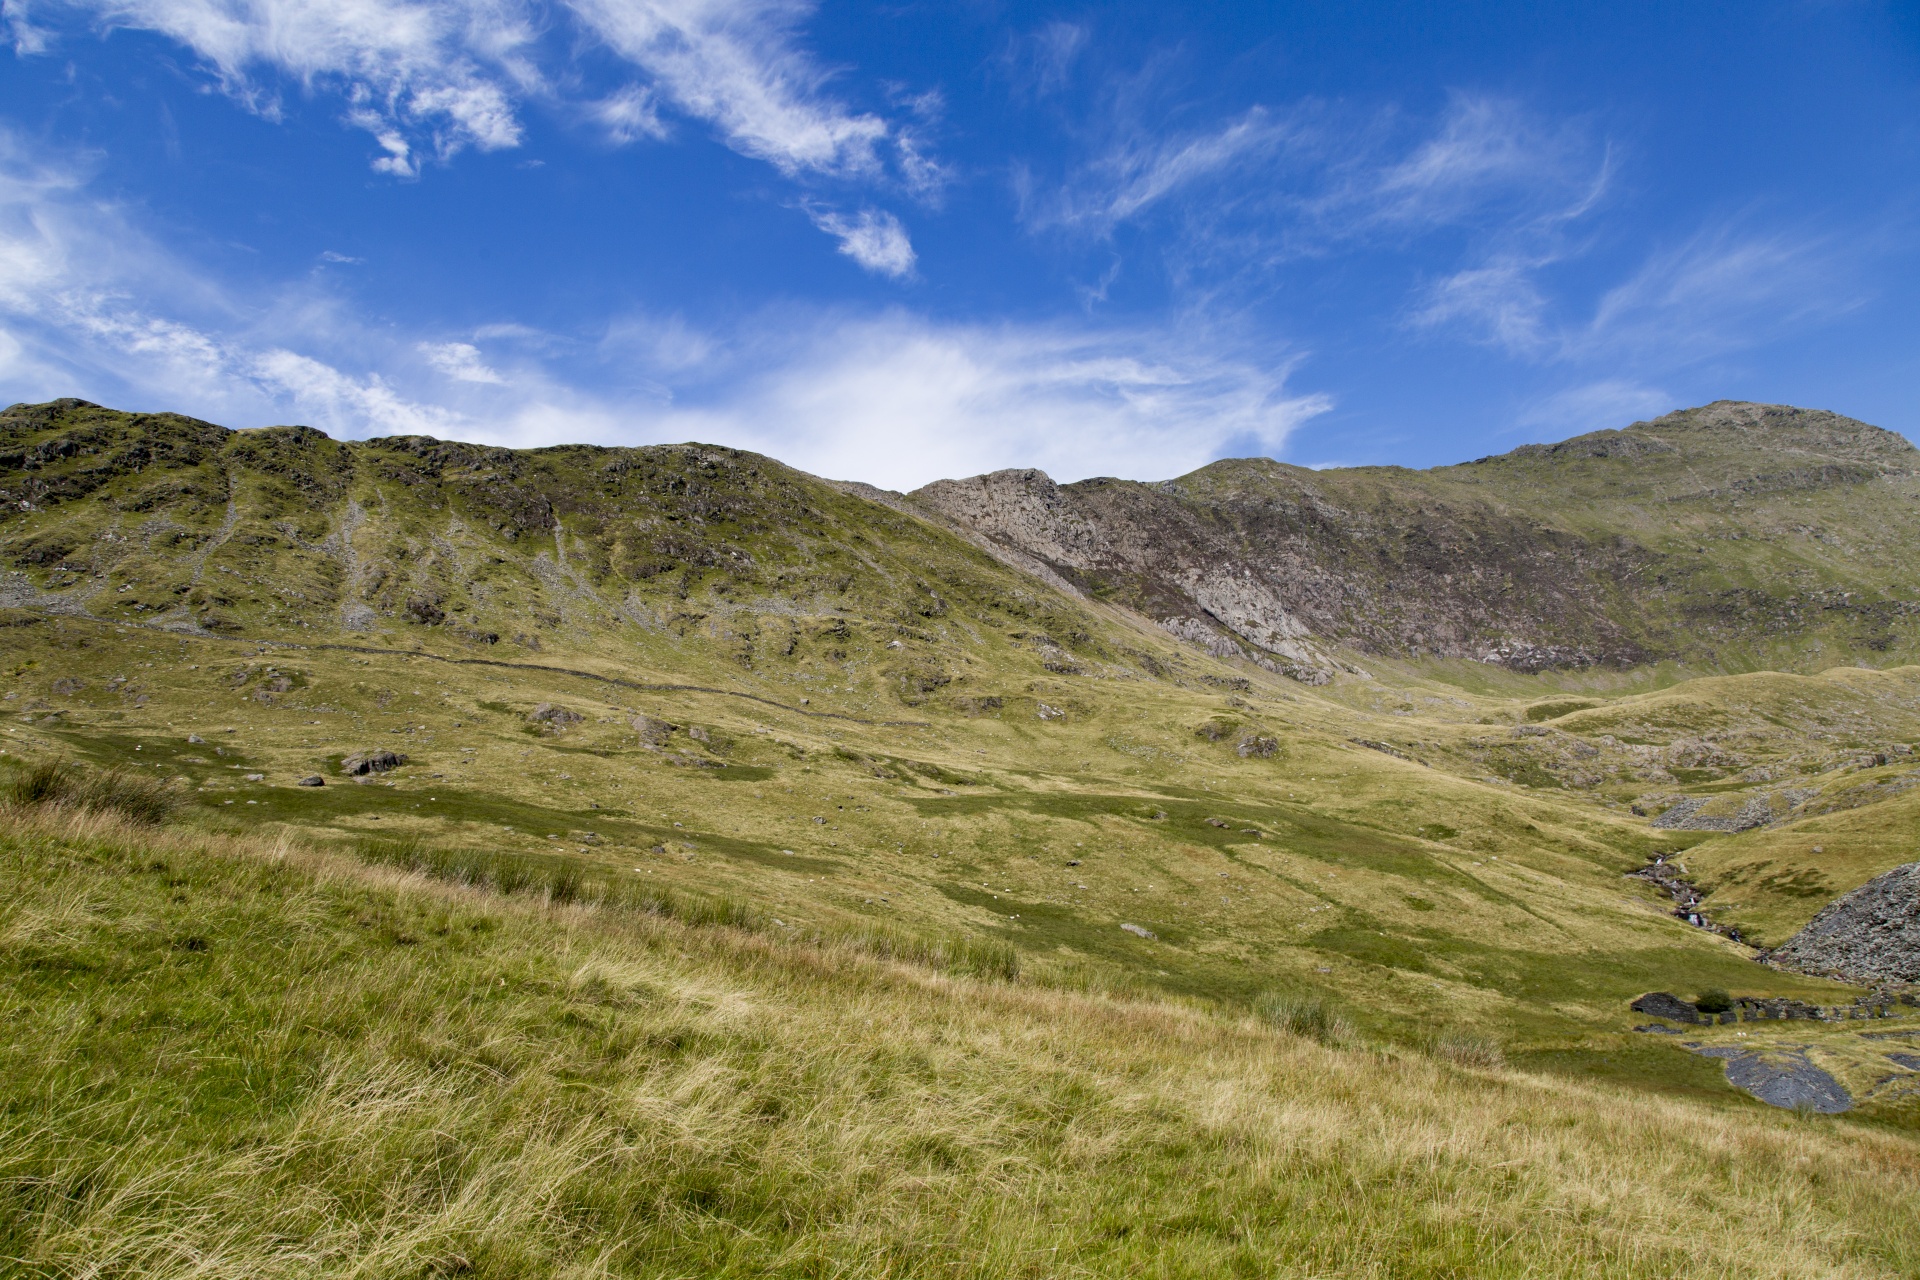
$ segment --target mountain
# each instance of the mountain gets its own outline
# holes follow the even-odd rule
[[[1920,557],[1920,454],[1899,435],[1827,412],[1725,402],[1428,472],[1381,466],[1313,471],[1264,459],[1225,460],[1161,484],[1097,479],[1062,486],[1030,469],[934,483],[910,495],[916,504],[1042,564],[1089,597],[1122,603],[1220,655],[1240,654],[1312,680],[1346,655],[1473,660],[1524,672],[1631,666],[1673,660],[1717,670],[1816,669],[1859,655],[1881,663],[1911,658],[1920,642],[1920,588],[1910,570]]]

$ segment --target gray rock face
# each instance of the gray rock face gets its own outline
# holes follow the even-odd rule
[[[560,732],[573,725],[581,722],[583,718],[580,714],[560,705],[541,702],[527,716],[529,722],[542,726],[553,732]]]
[[[1920,981],[1920,861],[1900,866],[1870,881],[1830,904],[1794,937],[1767,955],[1767,963],[1800,972],[1838,978],[1861,985],[1897,984]]]
[[[1724,1059],[1728,1082],[1770,1105],[1787,1109],[1808,1110],[1823,1114],[1835,1114],[1851,1110],[1854,1104],[1852,1096],[1834,1077],[1811,1062],[1803,1052],[1794,1051],[1769,1057],[1751,1051],[1728,1047],[1696,1049],[1700,1055]]]

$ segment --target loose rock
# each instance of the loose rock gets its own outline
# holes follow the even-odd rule
[[[560,732],[572,725],[581,722],[583,718],[581,714],[556,704],[541,702],[528,715],[528,721],[543,726],[553,732]]]

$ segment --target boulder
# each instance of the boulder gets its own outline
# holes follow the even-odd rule
[[[584,718],[581,714],[556,704],[541,702],[529,713],[527,718],[531,723],[542,726],[552,732],[560,732],[572,725],[581,722]]]
[[[664,744],[679,726],[647,715],[640,712],[631,719],[631,726],[646,745],[656,746]]]
[[[1826,1071],[1812,1063],[1804,1050],[1778,1052],[1772,1055],[1736,1047],[1704,1047],[1693,1050],[1703,1056],[1724,1059],[1727,1081],[1763,1102],[1780,1108],[1834,1115],[1852,1109],[1854,1101],[1847,1089]]]
[[[1829,904],[1803,929],[1764,958],[1773,966],[1809,974],[1835,977],[1864,986],[1920,982],[1920,862],[1910,862],[1885,873]]]
[[[321,787],[325,785],[324,778],[318,774],[306,776],[300,779],[296,782],[296,786],[305,787]]]
[[[406,764],[409,760],[406,755],[388,750],[376,750],[351,754],[341,761],[341,772],[351,776],[363,776],[386,772]]]

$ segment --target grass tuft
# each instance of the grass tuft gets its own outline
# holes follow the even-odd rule
[[[1356,1028],[1350,1018],[1321,998],[1287,993],[1268,993],[1255,1002],[1256,1013],[1266,1021],[1291,1034],[1332,1046],[1351,1044],[1356,1039]]]
[[[1477,1068],[1497,1068],[1505,1065],[1505,1054],[1500,1044],[1490,1037],[1478,1034],[1455,1032],[1441,1035],[1433,1041],[1432,1052],[1435,1056],[1462,1066]]]
[[[119,768],[90,773],[63,759],[37,763],[16,774],[6,785],[5,799],[18,808],[58,807],[113,814],[137,825],[158,826],[174,815],[182,802],[178,791],[169,780],[150,777]]]

